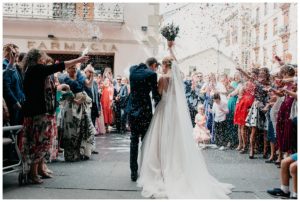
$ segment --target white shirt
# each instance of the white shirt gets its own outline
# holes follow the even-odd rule
[[[214,115],[214,121],[217,122],[221,122],[226,120],[226,115],[229,111],[228,108],[227,103],[221,100],[220,104],[215,103],[215,102],[213,103],[212,112]]]

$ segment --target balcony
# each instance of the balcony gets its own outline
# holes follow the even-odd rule
[[[260,22],[259,23],[259,18],[252,18],[251,23],[254,27],[255,27],[259,26]]]
[[[124,23],[124,10],[122,4],[114,3],[3,3],[3,16],[9,18],[42,19],[46,19],[71,20],[92,20],[102,22],[113,22]]]
[[[283,41],[289,40],[288,39],[290,35],[290,32],[289,27],[290,26],[286,25],[281,27],[278,29],[278,34],[281,38]]]

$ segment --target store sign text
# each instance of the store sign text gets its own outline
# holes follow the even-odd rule
[[[89,47],[89,50],[93,52],[93,51],[98,52],[98,51],[105,52],[114,52],[118,51],[118,50],[115,44],[94,43],[82,42],[66,42],[50,41],[52,42],[46,41],[28,41],[27,44],[28,49],[35,48],[43,50],[47,50],[56,51],[54,50],[63,51],[81,51],[88,47]]]

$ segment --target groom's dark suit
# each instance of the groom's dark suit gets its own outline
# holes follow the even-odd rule
[[[138,167],[137,161],[139,140],[139,136],[141,136],[141,140],[143,140],[151,121],[152,115],[152,108],[151,99],[149,93],[152,92],[152,97],[155,101],[156,104],[160,101],[160,96],[158,92],[157,81],[157,74],[146,66],[143,62],[141,64],[130,67],[130,74],[129,78],[130,82],[130,87],[129,106],[128,110],[129,120],[131,131],[130,156],[130,166],[132,174],[133,175],[137,173]]]

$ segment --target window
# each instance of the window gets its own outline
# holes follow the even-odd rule
[[[236,44],[238,40],[237,31],[237,26],[234,26],[231,35],[232,33],[232,44]]]
[[[230,32],[228,29],[226,36],[226,46],[229,46],[230,44]]]
[[[256,20],[258,23],[259,19],[259,8],[257,8],[256,11]]]
[[[264,13],[265,17],[267,14],[268,4],[266,3],[264,3]]]
[[[277,34],[278,29],[277,24],[278,24],[278,20],[279,19],[275,18],[273,20],[273,36]]]
[[[275,63],[275,59],[274,58],[277,54],[277,46],[275,43],[272,47],[272,54],[273,58],[272,63],[274,64]]]
[[[190,77],[193,73],[197,72],[197,67],[195,66],[189,66],[189,73]]]
[[[268,32],[267,28],[268,28],[266,23],[264,26],[264,40],[268,39],[267,38],[267,30]]]
[[[264,58],[263,61],[263,65],[266,66],[267,64],[267,49],[265,48],[263,48],[263,54]]]

